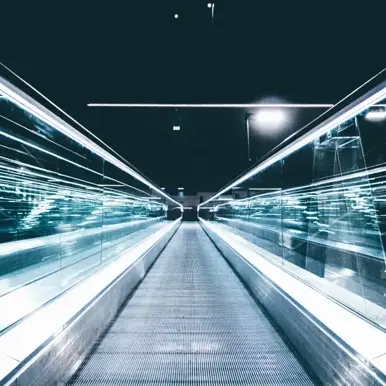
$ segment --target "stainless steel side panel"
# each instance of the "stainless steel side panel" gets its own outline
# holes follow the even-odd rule
[[[77,369],[97,340],[106,329],[127,298],[145,276],[150,267],[177,230],[180,222],[163,236],[159,241],[125,272],[120,276],[82,311],[76,318],[68,323],[68,327],[57,336],[46,346],[35,353],[18,367],[16,377],[13,373],[3,384],[9,386],[28,386],[37,385],[42,386],[65,385]]]
[[[263,306],[295,348],[305,364],[323,385],[345,385],[349,386],[378,385],[386,385],[386,380],[384,376],[378,372],[368,363],[356,353],[318,320],[254,267],[249,264],[245,259],[236,252],[219,236],[201,222],[202,227],[255,297]]]

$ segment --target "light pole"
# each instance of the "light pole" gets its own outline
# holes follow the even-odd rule
[[[214,21],[214,16],[215,6],[214,2],[209,2],[207,5],[208,8],[211,9],[212,23],[213,25]]]
[[[248,113],[246,114],[245,115],[245,123],[247,139],[247,147],[248,161],[251,162],[250,151],[250,124],[249,120],[252,115],[253,114]]]
[[[284,124],[288,121],[288,114],[282,109],[270,108],[265,109],[259,109],[256,113],[245,113],[245,124],[247,136],[248,158],[249,162],[253,161],[251,160],[250,120],[252,116],[253,122],[258,126],[259,130],[265,131],[267,133],[273,133],[277,130],[282,128]]]

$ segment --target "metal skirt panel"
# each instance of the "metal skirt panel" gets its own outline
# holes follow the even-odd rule
[[[383,375],[349,347],[330,330],[261,272],[250,264],[228,244],[211,229],[202,223],[204,229],[211,239],[241,278],[254,296],[262,304],[264,308],[284,333],[286,337],[296,349],[303,361],[316,377],[322,385],[336,386],[362,386],[367,385],[375,386],[386,385]]]
[[[109,326],[130,294],[144,277],[149,268],[156,259],[175,232],[180,224],[176,224],[157,242],[107,288],[95,299],[90,301],[75,319],[68,322],[68,326],[61,332],[36,351],[32,356],[21,363],[15,374],[10,374],[3,383],[0,379],[0,385],[15,386],[40,386],[65,385],[75,372],[99,338]]]

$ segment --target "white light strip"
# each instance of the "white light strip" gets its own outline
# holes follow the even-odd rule
[[[56,129],[78,143],[85,147],[128,174],[132,176],[177,205],[183,210],[183,206],[173,199],[134,170],[112,155],[61,119],[39,104],[34,100],[0,77],[0,92],[8,98],[9,100]]]
[[[318,186],[327,184],[331,184],[337,182],[342,182],[347,180],[365,177],[375,174],[384,172],[386,171],[386,167],[384,165],[383,167],[379,167],[374,169],[367,170],[363,170],[359,172],[356,172],[336,177],[331,178],[326,180],[323,180],[306,185],[287,189],[285,192],[293,191],[305,188]]]
[[[124,158],[113,149],[104,142],[93,133],[67,113],[43,94],[10,69],[10,68],[6,66],[2,63],[0,61],[0,65],[7,69],[10,73],[26,85],[40,96],[46,101],[56,108],[56,109],[62,113],[68,118],[75,123],[89,134],[99,141],[111,151],[120,158],[124,161],[127,162]],[[0,94],[0,99],[3,98]]]
[[[12,159],[5,157],[0,156],[0,160],[4,160],[23,167],[28,168],[25,170],[23,170],[22,173],[32,176],[36,176],[40,178],[50,179],[47,181],[56,182],[62,182],[67,184],[72,185],[78,186],[84,188],[91,188],[98,189],[97,186],[92,183],[88,181],[66,175],[56,172],[47,170],[36,166]],[[0,170],[3,169],[14,171],[20,174],[21,170],[20,169],[7,167],[0,164]],[[128,187],[142,193],[146,194],[145,199],[148,195],[148,193],[139,189],[126,184],[122,183],[126,187]],[[32,169],[36,170],[41,171],[48,174],[40,174],[32,172],[28,169]],[[140,198],[143,196],[136,196],[125,193],[125,196],[127,196],[138,199],[138,197]],[[110,192],[116,193],[120,192],[113,189],[109,189]],[[59,176],[70,179],[68,180],[62,179],[55,177]],[[79,183],[71,181],[70,180],[79,181],[83,183]],[[111,178],[107,178],[114,181],[121,182]],[[49,175],[52,174],[56,176],[54,177]],[[103,189],[99,189],[101,191]]]
[[[29,315],[0,336],[1,353],[13,358],[19,362],[23,361],[44,344],[57,336],[58,331],[62,331],[64,326],[77,315],[81,312],[86,312],[85,307],[113,282],[117,278],[131,266],[138,262],[141,257],[166,235],[179,225],[180,219],[166,225],[137,244],[126,250],[113,261],[61,295],[34,312],[28,311]],[[20,315],[26,310],[22,308],[26,301],[15,304]],[[34,306],[39,297],[38,293],[34,293]],[[0,362],[0,369],[2,376],[4,372],[3,362]]]
[[[88,103],[87,106],[90,107],[112,107],[147,108],[255,108],[259,107],[270,108],[330,108],[334,106],[333,104],[297,104],[275,103],[235,103],[237,104],[228,103],[218,104],[220,103],[206,104],[179,104],[139,103]]]
[[[376,103],[386,98],[386,86],[379,91],[376,92],[365,100],[360,102],[356,105],[347,111],[338,113],[337,114],[339,115],[334,118],[334,116],[317,126],[312,130],[299,138],[261,163],[228,186],[223,189],[206,201],[198,205],[198,209],[203,205],[204,205],[228,191],[234,187],[242,183],[258,173],[272,165],[278,161],[285,158],[299,149],[350,119],[354,117]]]
[[[92,169],[86,167],[56,154],[44,149],[39,147],[31,142],[23,140],[19,138],[7,133],[0,130],[0,135],[20,143],[26,146],[31,147],[46,154],[48,154],[54,157],[55,158],[62,160],[71,164],[78,167],[103,177],[104,176],[100,173]]]
[[[30,249],[48,245],[76,240],[94,235],[102,234],[120,229],[131,228],[137,225],[155,222],[162,219],[163,217],[162,217],[148,219],[144,220],[138,220],[116,224],[105,225],[101,227],[72,231],[64,233],[47,236],[37,237],[31,239],[12,241],[0,244],[0,255],[1,257],[18,252],[23,252]]]
[[[297,193],[296,191],[316,187],[322,185],[331,184],[337,182],[343,182],[352,179],[357,179],[363,177],[367,177],[376,174],[386,172],[386,166],[374,169],[361,171],[359,172],[336,177],[306,185],[296,187],[283,190],[278,190],[252,196],[241,199],[230,199],[230,200],[212,207],[204,207],[200,209],[206,209],[217,208],[228,205],[233,205],[244,204],[244,202],[262,198],[279,198],[284,200],[288,197],[293,197],[296,195],[306,197],[310,197],[319,194],[326,196],[328,195],[346,192],[349,187],[348,185],[336,188],[326,188],[322,190],[311,192],[306,191]],[[361,188],[364,190],[369,189],[369,184],[365,183],[361,185],[354,185],[354,187]],[[378,184],[383,184],[382,180],[381,182],[372,182],[371,184],[373,187]],[[214,201],[224,201],[221,197]],[[295,194],[286,196],[290,192]],[[277,193],[281,194],[278,197]]]
[[[373,361],[379,358],[384,359],[386,343],[386,333],[370,323],[364,318],[358,316],[350,309],[358,309],[358,305],[362,304],[363,298],[346,290],[332,282],[326,286],[325,279],[319,278],[289,262],[283,267],[278,257],[256,246],[251,247],[242,237],[234,234],[227,230],[200,218],[200,222],[230,247],[233,251],[244,259],[262,276],[274,283],[290,301],[295,301],[296,308],[299,305],[317,320],[337,337],[336,344],[340,346],[342,341],[355,352],[367,361]],[[367,306],[371,311],[371,315],[384,315],[384,309],[369,301]],[[384,370],[385,362],[380,361]],[[349,309],[341,305],[346,303]]]

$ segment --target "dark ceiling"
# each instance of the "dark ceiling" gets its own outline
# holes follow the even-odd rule
[[[1,61],[82,123],[158,184],[173,192],[179,184],[185,186],[188,191],[217,189],[248,167],[243,110],[180,110],[181,132],[172,132],[173,111],[156,109],[102,109],[85,107],[88,102],[166,103],[257,102],[263,98],[276,97],[283,101],[303,103],[334,103],[385,67],[386,50],[384,30],[386,3],[382,2],[367,3],[365,9],[362,2],[330,2],[324,1],[302,2],[230,0],[216,0],[214,21],[206,0],[171,0],[104,2],[79,0],[58,2],[16,1],[1,5],[2,21]],[[284,131],[275,134],[254,132],[252,143],[253,158],[259,157],[315,116],[322,110],[297,111],[291,124]]]

